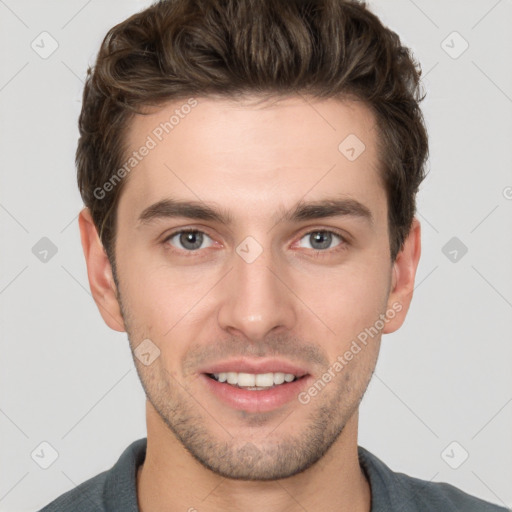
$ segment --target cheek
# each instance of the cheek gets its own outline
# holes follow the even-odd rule
[[[204,269],[193,271],[190,267],[186,269],[173,267],[161,261],[152,261],[148,253],[138,257],[135,250],[126,261],[120,262],[119,268],[122,281],[121,292],[125,309],[130,316],[130,329],[135,347],[143,338],[149,338],[159,347],[161,355],[160,363],[172,373],[177,369],[178,362],[182,360],[186,353],[190,339],[200,338],[200,331],[205,323],[204,316],[210,313],[204,309],[211,306],[208,293],[218,279],[217,275]]]
[[[337,269],[333,268],[312,274],[298,281],[298,294],[308,306],[331,330],[331,335],[340,341],[345,341],[367,327],[373,325],[381,313],[385,311],[388,295],[389,270],[382,263],[366,264],[362,262],[358,264],[343,266]]]
[[[151,325],[157,335],[162,336],[191,308],[198,291],[197,284],[191,276],[167,264],[161,255],[160,248],[156,248],[152,251],[133,248],[126,252],[119,251],[119,253],[130,255],[126,257],[119,257],[118,268],[122,283],[123,302],[127,304],[134,317],[147,326]],[[197,281],[200,276],[196,275]]]

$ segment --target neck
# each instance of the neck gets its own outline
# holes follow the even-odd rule
[[[228,512],[242,510],[249,512],[265,510],[269,512],[302,512],[306,510],[331,510],[357,512],[371,512],[371,488],[358,462],[357,439],[358,412],[351,417],[339,437],[326,454],[315,464],[303,472],[288,478],[271,481],[245,481],[223,478],[204,467],[191,456],[164,423],[149,402],[147,402],[147,449],[144,464],[139,467],[137,475],[137,492],[139,511],[144,512],[162,512],[189,511]]]

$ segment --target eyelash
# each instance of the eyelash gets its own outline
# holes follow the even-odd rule
[[[337,231],[332,229],[314,229],[307,232],[303,233],[299,239],[300,240],[306,236],[315,233],[329,233],[334,235],[340,239],[340,243],[335,247],[331,249],[318,250],[316,249],[308,249],[311,255],[316,258],[321,257],[324,255],[332,255],[333,253],[337,253],[346,249],[349,244],[347,238]],[[172,238],[179,234],[188,233],[201,233],[211,238],[206,232],[193,228],[186,228],[177,230],[168,235],[162,242],[168,251],[178,252],[186,257],[196,256],[200,249],[188,251],[177,249],[172,246],[168,243]]]

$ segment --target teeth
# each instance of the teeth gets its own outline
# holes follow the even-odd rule
[[[270,387],[274,385],[274,374],[272,373],[266,373],[264,374],[259,374],[255,375],[255,385],[259,387]],[[241,384],[239,379],[239,385],[244,385],[242,384]],[[240,376],[242,375],[244,374],[240,374]]]
[[[285,382],[289,383],[296,379],[295,375],[281,372],[257,374],[230,372],[213,373],[215,379],[220,382],[227,382],[228,384],[235,385],[239,387],[254,388],[269,388],[275,385],[279,385]]]
[[[285,374],[280,372],[278,373],[274,373],[273,380],[276,385],[282,384],[285,380]],[[289,373],[288,375],[290,375]]]
[[[254,387],[256,382],[256,375],[247,373],[238,373],[238,380],[237,385],[241,387]],[[257,376],[260,377],[260,375]]]

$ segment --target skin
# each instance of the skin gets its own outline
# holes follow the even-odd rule
[[[382,333],[390,333],[402,326],[411,300],[420,252],[420,225],[416,218],[397,260],[390,259],[386,196],[380,177],[375,118],[361,102],[292,97],[261,103],[197,97],[198,105],[130,172],[119,202],[116,247],[117,285],[88,209],[81,211],[79,223],[92,294],[107,325],[116,330],[127,332],[132,350],[148,337],[161,353],[149,366],[133,357],[147,397],[147,455],[136,477],[139,506],[143,512],[189,510],[307,511],[370,511],[371,490],[357,459],[358,408],[376,365]],[[307,405],[295,399],[269,412],[249,412],[229,407],[206,389],[200,371],[205,364],[239,356],[255,359],[262,357],[291,361],[307,369],[311,383],[317,381],[358,336],[392,308],[395,314]],[[230,212],[232,225],[185,218],[160,218],[144,224],[137,219],[145,208],[165,198],[199,200]],[[319,201],[334,195],[363,203],[371,213],[373,221],[349,215],[296,222],[282,221],[282,213],[300,201]],[[152,131],[183,103],[173,103],[131,121],[127,140],[131,152],[140,147]],[[349,134],[355,134],[367,147],[355,161],[349,161],[337,148]],[[205,233],[200,249],[193,250],[177,236],[166,240],[176,229],[193,228]],[[258,241],[264,252],[248,264],[235,250],[248,235]],[[344,238],[327,238],[327,248],[320,249],[308,233],[316,229],[340,233]]]

